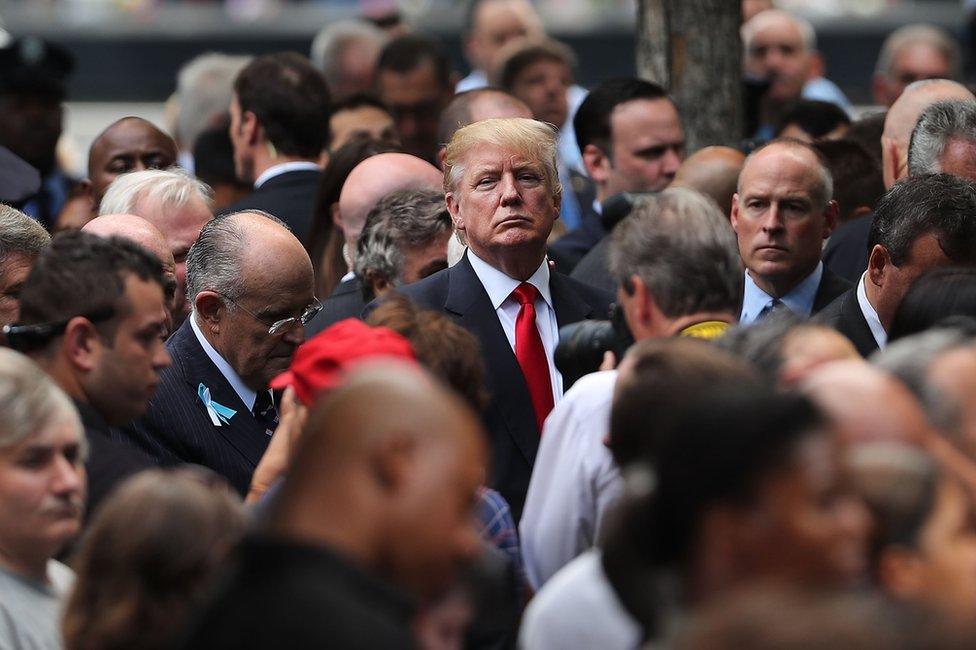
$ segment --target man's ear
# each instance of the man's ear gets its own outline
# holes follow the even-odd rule
[[[342,228],[342,219],[341,212],[339,206],[339,202],[337,201],[330,206],[330,211],[332,222],[341,232]]]
[[[581,152],[584,165],[589,176],[596,184],[606,183],[609,177],[611,166],[611,162],[602,149],[592,144],[587,144]]]
[[[226,306],[222,297],[216,292],[207,290],[199,292],[194,300],[194,310],[199,316],[204,326],[208,328],[214,333],[219,333],[220,329],[220,325],[226,310]]]
[[[868,268],[868,278],[875,286],[882,287],[892,264],[890,256],[887,250],[881,244],[876,244],[869,253]]]
[[[824,76],[825,69],[825,65],[823,57],[819,51],[814,50],[809,53],[809,60],[806,80],[808,80]]]
[[[71,319],[66,326],[61,344],[69,361],[73,367],[85,373],[90,372],[97,366],[99,353],[103,345],[95,326],[86,318],[80,316]]]
[[[824,226],[822,238],[827,239],[838,225],[839,217],[839,206],[836,200],[829,200],[824,211]]]
[[[730,222],[734,232],[738,232],[737,224],[738,220],[739,212],[739,193],[733,194],[730,215]]]
[[[417,445],[415,437],[405,432],[396,431],[387,435],[376,445],[372,455],[372,469],[378,485],[382,490],[389,492],[397,492],[409,479],[412,466],[415,460]]]
[[[465,226],[464,221],[459,212],[459,204],[455,195],[454,192],[446,192],[445,197],[446,205],[447,207],[456,231],[465,232]]]
[[[888,154],[886,167],[883,170],[883,175],[886,182],[895,183],[899,178],[899,170],[900,166],[898,145],[893,138],[882,136],[882,146],[886,154]]]
[[[256,115],[251,111],[244,111],[242,114],[239,128],[247,144],[252,145],[256,144],[263,135],[264,131],[257,119]]]
[[[381,297],[387,293],[392,287],[388,281],[384,278],[379,276],[372,271],[367,271],[366,276],[363,281],[368,285],[369,285],[374,297],[377,298]]]

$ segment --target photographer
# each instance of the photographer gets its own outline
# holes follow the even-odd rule
[[[618,286],[619,309],[635,340],[681,336],[715,338],[734,322],[741,300],[743,273],[734,233],[714,203],[691,189],[668,189],[658,194],[638,197],[630,215],[613,230],[610,255],[611,269]],[[621,491],[621,477],[604,442],[609,432],[610,409],[618,372],[612,370],[587,375],[568,391],[547,419],[537,456],[520,525],[520,533],[526,573],[536,589],[571,559],[594,544],[599,537],[603,513]]]

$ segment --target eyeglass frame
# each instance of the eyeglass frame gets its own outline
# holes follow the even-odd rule
[[[267,334],[270,336],[274,336],[285,333],[287,328],[295,323],[300,323],[303,327],[317,315],[324,308],[321,302],[318,298],[313,296],[313,302],[304,308],[300,316],[287,318],[276,321],[270,325],[263,319],[242,305],[236,300],[222,293],[216,292],[224,299],[231,303],[243,311],[256,321],[269,327]]]

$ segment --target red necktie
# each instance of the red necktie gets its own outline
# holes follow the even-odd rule
[[[533,285],[523,282],[514,291],[512,295],[521,305],[516,321],[515,334],[515,354],[529,389],[530,396],[536,416],[538,429],[541,434],[545,419],[553,408],[554,404],[549,366],[542,339],[536,325],[535,300],[539,292]]]

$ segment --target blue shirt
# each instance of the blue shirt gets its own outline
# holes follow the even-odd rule
[[[799,283],[790,291],[779,299],[792,313],[803,318],[807,318],[811,315],[814,301],[823,275],[823,263],[819,262],[815,270]],[[747,270],[746,270],[742,312],[739,319],[739,323],[744,325],[753,323],[764,309],[772,304],[775,299],[757,286]]]

